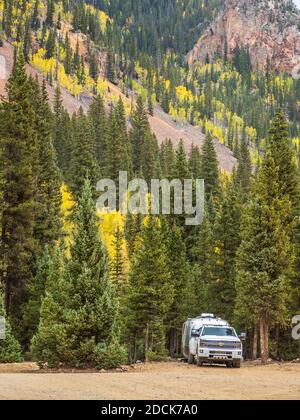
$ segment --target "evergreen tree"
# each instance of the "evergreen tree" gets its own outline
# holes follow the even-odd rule
[[[54,129],[53,142],[56,153],[56,157],[58,166],[65,180],[69,183],[71,178],[71,158],[74,148],[74,138],[72,122],[68,113],[63,106],[63,101],[61,91],[58,84],[55,90],[54,105],[54,124],[53,131]]]
[[[57,275],[57,263],[60,263],[61,255],[60,251],[56,253],[55,257],[51,258],[48,247],[46,247],[43,256],[38,260],[37,273],[28,286],[28,301],[25,305],[23,319],[23,338],[26,343],[30,343],[30,341],[37,331],[39,325],[41,304],[45,296],[46,288],[50,280],[55,285],[57,278],[52,278],[53,274]]]
[[[112,110],[110,117],[108,133],[108,137],[106,154],[107,162],[107,176],[118,184],[119,176],[119,171],[126,171],[130,176],[132,172],[131,146],[127,135],[125,113],[123,103],[120,97],[118,104],[114,110]]]
[[[99,75],[98,65],[95,52],[90,54],[89,63],[89,71],[90,75],[95,82],[97,82]]]
[[[175,163],[176,157],[172,141],[168,140],[161,145],[160,154],[160,163],[163,177],[170,180],[174,177],[175,169]]]
[[[95,144],[93,140],[93,132],[91,124],[81,108],[74,122],[74,129],[75,137],[74,146],[71,159],[71,177],[70,188],[73,195],[78,201],[86,178],[88,176],[95,187],[98,180],[99,172],[99,168],[96,159]]]
[[[31,32],[30,19],[27,19],[25,23],[25,30],[23,44],[23,54],[26,61],[27,62],[29,62],[29,56],[31,48]]]
[[[191,175],[187,158],[185,151],[184,146],[183,140],[180,140],[178,148],[176,152],[176,154],[174,172],[173,176],[178,179],[180,179],[183,183],[184,179],[189,179]]]
[[[157,141],[151,131],[146,110],[142,98],[138,96],[136,109],[131,118],[132,128],[130,135],[131,139],[133,155],[133,168],[135,173],[138,174],[142,171],[145,178],[148,182],[154,177],[156,162],[158,154],[158,148]]]
[[[8,38],[10,38],[12,34],[13,24],[13,8],[14,4],[13,0],[8,0],[4,3],[3,16],[3,28]]]
[[[39,157],[38,180],[36,201],[37,205],[34,232],[35,236],[42,250],[47,245],[52,246],[60,236],[61,218],[60,210],[61,204],[60,183],[59,174],[56,162],[56,157],[52,137],[52,114],[48,102],[48,97],[45,82],[44,82],[40,91],[38,81],[35,84],[35,101],[36,129],[38,140]]]
[[[54,13],[54,0],[47,0],[47,9],[46,24],[50,27],[54,26],[53,25]]]
[[[112,83],[114,84],[116,81],[115,69],[114,56],[113,52],[110,48],[107,53],[107,57],[106,72],[107,79]]]
[[[72,71],[72,61],[73,55],[68,33],[66,34],[65,43],[65,55],[66,53],[64,64],[65,71],[67,75],[70,75]]]
[[[124,360],[124,352],[118,343],[116,333],[117,303],[114,291],[109,278],[109,266],[106,252],[100,237],[94,200],[90,183],[86,181],[84,185],[83,192],[76,214],[76,229],[71,247],[71,257],[61,272],[60,279],[56,284],[56,288],[50,286],[47,290],[41,309],[41,318],[38,331],[32,342],[32,352],[40,364],[47,363],[51,366],[56,366],[60,363],[66,366],[107,368],[119,366]]]
[[[208,292],[214,280],[214,272],[216,261],[215,246],[212,227],[207,210],[206,210],[203,222],[196,230],[193,240],[190,244],[190,258],[193,269],[195,303],[195,312],[191,315],[198,315],[203,312],[212,311],[212,303],[208,298]]]
[[[242,204],[239,199],[238,192],[232,182],[229,186],[220,208],[220,213],[217,219],[214,231],[214,236],[216,251],[216,255],[214,271],[214,279],[211,283],[208,289],[208,299],[214,312],[231,322],[233,321],[233,315],[236,296],[235,283],[235,279],[236,275],[235,270],[236,253],[240,244],[240,225],[242,210]]]
[[[7,318],[4,306],[4,299],[3,294],[1,289],[0,291],[0,329],[4,328],[4,331],[0,331],[0,333],[5,333],[0,338],[0,363],[15,363],[22,362],[23,358],[22,357],[22,351],[20,345],[14,336],[12,332],[11,326],[8,318]]]
[[[46,59],[49,59],[54,57],[56,53],[56,31],[51,29],[49,32],[45,47],[46,51],[45,56]]]
[[[245,201],[249,195],[251,183],[252,167],[250,153],[247,145],[245,141],[242,141],[239,153],[239,162],[237,170],[236,179],[237,183],[240,185],[241,191],[244,196]]]
[[[128,319],[130,333],[132,338],[131,343],[134,347],[141,343],[143,348],[142,353],[144,359],[148,361],[153,353],[159,356],[164,355],[166,350],[165,345],[165,325],[166,319],[173,301],[174,291],[168,266],[167,252],[164,243],[160,223],[156,217],[149,216],[146,224],[143,228],[141,238],[141,247],[133,264],[132,271],[130,276],[131,290],[129,299],[130,315]]]
[[[300,178],[299,169],[297,166],[295,154],[289,137],[287,120],[282,112],[278,111],[275,116],[270,129],[269,136],[269,145],[271,154],[278,169],[278,176],[277,180],[280,190],[280,198],[289,200],[291,203],[290,211],[286,211],[284,223],[290,239],[294,246],[296,255],[294,270],[292,277],[291,300],[290,306],[291,316],[300,309],[300,294],[299,290],[300,278],[299,274],[300,260],[300,222],[299,218],[300,210]],[[284,341],[282,335],[277,331],[278,341]]]
[[[108,124],[105,112],[104,103],[103,99],[99,94],[94,100],[90,107],[89,112],[89,119],[91,120],[94,140],[95,142],[96,154],[96,158],[100,166],[101,173],[103,173],[103,168],[107,167],[106,166],[107,146],[107,138]]]
[[[208,198],[212,195],[214,198],[218,196],[220,191],[219,190],[219,179],[218,162],[213,140],[211,134],[207,134],[207,135],[203,144],[202,151],[201,177],[205,182],[205,191]]]
[[[269,355],[269,335],[270,327],[276,325],[286,325],[287,305],[289,297],[289,284],[293,254],[285,224],[285,216],[290,210],[291,203],[285,198],[281,198],[281,190],[278,181],[278,169],[275,165],[271,152],[267,151],[259,174],[257,186],[251,201],[244,212],[242,230],[242,242],[238,252],[237,265],[237,294],[236,313],[243,325],[250,326],[260,325],[261,352],[262,362],[267,362]]]
[[[167,320],[168,326],[169,348],[171,357],[174,357],[175,355],[180,353],[180,342],[182,326],[183,323],[191,313],[191,309],[194,295],[190,294],[191,288],[192,278],[190,274],[190,268],[187,261],[185,245],[181,230],[175,223],[171,225],[167,234],[167,248],[169,263],[168,269],[171,275],[171,282],[174,292],[173,302],[170,309]]]
[[[35,248],[34,227],[36,205],[35,200],[36,196],[37,180],[38,144],[35,129],[35,115],[31,100],[32,90],[25,72],[25,64],[23,55],[19,53],[16,58],[12,74],[7,85],[7,97],[1,105],[0,111],[2,123],[0,127],[1,157],[1,165],[4,208],[2,216],[1,251],[1,280],[5,287],[5,295],[6,311],[12,322],[13,327],[20,327],[21,309],[27,284],[31,277],[31,258]]]
[[[269,144],[270,152],[274,161],[274,162],[278,169],[278,180],[281,196],[290,200],[292,204],[292,210],[291,217],[292,219],[299,214],[300,198],[299,175],[299,171],[296,164],[295,156],[288,133],[288,126],[287,121],[282,112],[278,111],[272,123],[269,134]]]
[[[201,177],[202,172],[201,171],[201,154],[199,148],[196,146],[192,145],[192,146],[189,157],[189,163],[190,171],[194,179],[200,179]]]
[[[153,102],[151,96],[152,95],[149,95],[148,100],[148,111],[151,117],[152,116],[154,115],[154,109]]]
[[[136,214],[129,213],[126,218],[125,231],[125,237],[127,242],[129,258],[132,260],[138,249],[142,227],[143,220],[143,216],[140,214],[134,215]]]
[[[112,244],[114,253],[111,263],[111,280],[115,287],[117,294],[118,299],[124,304],[125,293],[128,285],[127,278],[126,266],[126,262],[124,254],[124,248],[125,244],[124,235],[119,225],[117,225],[115,230],[114,239]]]

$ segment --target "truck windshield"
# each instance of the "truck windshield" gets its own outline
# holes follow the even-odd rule
[[[226,336],[231,337],[236,337],[236,335],[233,329],[232,328],[218,327],[204,327],[201,335],[204,336],[215,336],[222,337]]]

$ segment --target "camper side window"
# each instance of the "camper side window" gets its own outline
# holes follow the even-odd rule
[[[193,337],[199,337],[200,335],[200,329],[193,329],[191,335]]]

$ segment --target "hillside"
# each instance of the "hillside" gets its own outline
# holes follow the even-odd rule
[[[188,153],[193,143],[196,146],[201,147],[203,143],[204,137],[200,130],[188,124],[181,126],[175,123],[170,116],[157,107],[153,116],[149,116],[149,121],[153,132],[156,136],[160,145],[167,139],[171,139],[176,148],[182,138]],[[81,93],[76,97],[70,94],[67,90],[62,88],[62,93],[63,103],[66,109],[71,115],[79,110],[81,106],[86,112],[93,101],[93,95],[86,93]],[[0,67],[6,65],[5,73],[2,67],[2,74],[6,74],[6,78],[0,78],[0,95],[5,95],[5,87],[7,79],[11,72],[13,63],[13,53],[14,49],[11,44],[5,43],[4,47],[0,47],[0,57],[4,58],[0,62]],[[215,144],[217,152],[220,168],[226,172],[231,173],[236,164],[236,160],[231,151],[215,140]],[[110,91],[117,97],[121,97],[130,107],[135,101],[136,97],[132,92],[131,98],[127,98],[118,87],[108,82]],[[27,72],[34,77],[38,76],[40,81],[45,77],[30,65],[27,65]],[[47,81],[47,89],[50,103],[53,105],[55,90]],[[109,98],[106,105],[109,106]]]
[[[280,2],[282,9],[274,11],[273,2],[266,3],[271,17],[262,7],[262,2],[247,3],[215,0],[208,3],[203,1],[201,9],[197,0],[165,1],[161,8],[158,3],[140,0],[133,6],[128,1],[112,3],[106,0],[70,2],[54,0],[39,2],[28,0],[27,21],[23,18],[27,33],[19,34],[15,24],[7,37],[13,44],[18,37],[24,37],[26,44],[24,48],[28,63],[53,86],[57,84],[63,89],[64,95],[71,94],[66,107],[72,113],[81,105],[86,111],[95,93],[102,95],[107,105],[116,104],[120,95],[124,101],[128,119],[137,95],[141,96],[146,106],[153,109],[154,115],[150,119],[152,129],[161,144],[167,136],[177,145],[179,137],[183,139],[187,151],[193,143],[201,147],[204,133],[209,131],[214,137],[221,169],[231,172],[241,144],[245,140],[249,146],[253,163],[258,164],[263,149],[269,126],[277,108],[284,108],[289,121],[290,131],[295,147],[299,150],[300,122],[300,85],[286,74],[277,72],[275,67],[285,63],[292,68],[297,61],[297,55],[292,53],[289,42],[283,38],[278,51],[282,61],[271,57],[268,61],[266,52],[260,39],[261,49],[253,45],[253,55],[247,45],[236,48],[236,37],[251,34],[254,43],[260,32],[260,19],[274,20],[270,36],[273,43],[273,32],[282,26],[288,31],[294,31],[297,18],[296,8],[289,14],[289,2]],[[225,12],[241,26],[234,26],[228,45],[223,38],[224,29],[218,27]],[[205,33],[189,56],[189,67],[185,60],[186,54],[204,31]],[[211,39],[214,25],[219,28],[220,33],[215,40]],[[264,58],[270,63],[267,80],[265,74]],[[20,12],[13,9],[14,23],[20,19]],[[251,31],[240,30],[249,20]],[[255,73],[255,63],[259,63],[260,71]],[[205,42],[212,51],[208,55]],[[215,57],[214,48],[220,52]],[[222,56],[222,50],[228,54]]]
[[[252,66],[255,68],[266,69],[268,65],[276,71],[292,73],[300,63],[300,12],[287,1],[280,1],[234,0],[227,0],[220,13],[201,37],[195,46],[187,56],[187,61],[191,65],[198,61],[205,62],[208,58],[212,60],[227,54],[232,57],[237,49],[243,47],[249,50]]]

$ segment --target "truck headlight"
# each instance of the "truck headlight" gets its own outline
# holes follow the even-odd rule
[[[241,349],[242,348],[242,344],[240,343],[235,343],[234,348],[237,349]]]
[[[208,343],[206,341],[200,340],[199,345],[199,347],[207,347],[208,345]]]

